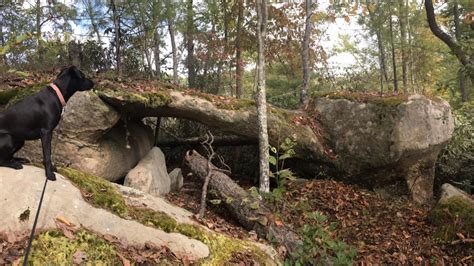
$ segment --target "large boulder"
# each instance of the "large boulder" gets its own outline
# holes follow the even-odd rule
[[[55,222],[57,218],[61,217],[71,223],[103,235],[110,234],[131,244],[140,245],[150,242],[158,246],[164,245],[180,258],[187,258],[192,260],[201,259],[209,256],[209,248],[202,242],[178,233],[170,233],[145,225],[133,220],[124,219],[106,210],[94,207],[84,200],[78,188],[61,175],[57,174],[57,182],[48,182],[37,226],[37,230],[51,230],[58,229]],[[0,208],[0,234],[13,235],[31,231],[37,206],[42,190],[45,178],[43,169],[25,165],[23,170],[16,170],[0,167],[0,201],[4,207]],[[172,212],[181,217],[180,221],[186,222],[186,211],[178,209]],[[21,215],[29,211],[30,215]],[[148,202],[153,203],[152,199],[148,198]],[[167,207],[171,210],[177,207]]]
[[[462,190],[448,183],[446,183],[441,186],[441,195],[438,203],[443,203],[454,197],[458,197],[463,199],[472,207],[470,208],[474,208],[474,199],[473,197]]]
[[[153,146],[153,135],[152,130],[138,119],[132,120],[120,119],[120,115],[111,107],[104,103],[94,92],[77,92],[68,102],[62,119],[53,135],[53,162],[73,167],[109,180],[114,181],[124,177]],[[34,162],[42,162],[42,151],[41,144],[39,140],[29,142],[19,151],[18,156],[26,158]]]
[[[167,171],[165,157],[162,151],[157,147],[153,147],[150,151],[125,177],[124,185],[130,187],[131,187],[150,194],[154,196],[160,196],[165,195],[170,192],[171,181]]]
[[[342,98],[321,97],[316,98],[312,106],[317,113],[320,121],[328,135],[328,143],[335,157],[335,163],[339,169],[343,169],[347,177],[356,180],[363,180],[374,185],[382,185],[389,182],[402,179],[406,180],[409,189],[414,200],[421,203],[431,199],[433,195],[434,167],[440,150],[445,146],[452,136],[454,125],[449,104],[440,98],[432,99],[419,95],[414,95],[404,99],[397,99],[363,102]]]

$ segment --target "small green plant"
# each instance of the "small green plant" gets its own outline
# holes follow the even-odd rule
[[[270,173],[271,177],[275,179],[278,189],[285,184],[287,180],[292,180],[297,179],[295,175],[289,168],[285,168],[285,160],[294,157],[296,153],[293,148],[296,146],[296,142],[289,138],[285,138],[283,142],[280,143],[278,147],[271,146],[270,149],[272,154],[270,155],[269,160],[270,164],[275,168],[275,171]]]
[[[309,222],[307,223],[298,230],[303,239],[303,244],[294,252],[289,255],[285,262],[285,265],[325,265],[329,264],[334,265],[351,265],[356,256],[356,252],[355,248],[334,237],[333,231],[335,230],[336,224],[334,223],[327,224],[327,217],[319,212],[311,212],[306,214]]]

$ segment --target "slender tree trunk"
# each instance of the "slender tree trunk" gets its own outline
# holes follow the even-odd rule
[[[91,0],[87,0],[83,3],[86,5],[87,14],[88,13],[92,28],[93,31],[96,36],[98,42],[101,47],[102,48],[102,43],[100,34],[98,26],[96,20]],[[107,66],[108,59],[107,61],[105,51],[106,50],[102,49],[100,51],[101,56],[105,63],[103,69],[108,70],[108,64]]]
[[[158,28],[157,28],[155,33],[154,36],[154,56],[155,68],[156,78],[159,79],[160,79],[161,73],[161,68],[160,49],[160,36]]]
[[[42,13],[41,2],[42,1],[38,0],[36,2],[36,30],[37,48],[38,58],[38,62],[42,62],[43,60],[43,50],[41,40],[41,34],[42,36],[41,27],[41,17]]]
[[[3,14],[1,14],[0,17],[0,46],[4,47],[3,46],[5,45],[5,41],[3,31],[4,18],[5,19]],[[7,65],[7,60],[6,55],[3,55],[2,54],[0,63],[3,65]]]
[[[397,72],[397,68],[395,50],[394,40],[393,31],[392,10],[390,6],[390,8],[390,18],[389,18],[391,45],[392,58],[393,72],[393,78],[394,88],[394,92],[398,92],[398,87]]]
[[[305,0],[305,17],[306,15],[305,24],[305,30],[303,42],[302,56],[303,64],[303,84],[301,89],[300,98],[300,106],[306,105],[308,98],[308,94],[310,78],[310,70],[309,47],[310,37],[312,29],[312,23],[311,19],[312,15],[312,0]]]
[[[460,26],[459,15],[459,9],[458,4],[456,0],[454,0],[453,5],[453,10],[455,29],[455,33],[456,41],[459,42],[461,38]],[[468,101],[468,97],[467,92],[465,86],[465,77],[462,71],[459,71],[459,83],[461,95],[461,101],[464,102]]]
[[[237,28],[236,39],[236,97],[241,99],[242,95],[242,84],[243,72],[244,68],[242,58],[242,49],[241,45],[243,17],[244,5],[244,0],[239,0],[237,1],[238,7]]]
[[[407,90],[407,65],[406,44],[406,23],[407,17],[404,2],[406,0],[399,0],[399,21],[400,29],[401,49],[402,71],[402,78],[403,90],[406,94]]]
[[[369,14],[369,18],[373,27],[375,28],[375,31],[377,42],[379,53],[379,60],[381,75],[385,80],[385,82],[388,82],[388,76],[386,64],[385,54],[385,50],[383,45],[383,41],[380,28],[377,24],[376,18],[374,12],[369,9],[368,10]],[[383,91],[383,79],[381,82],[381,91]],[[367,6],[369,3],[369,1],[366,1]]]
[[[384,76],[387,82],[387,75],[385,67],[383,47],[379,30],[377,28],[376,33],[377,40],[379,53],[380,81],[380,90],[381,96],[383,93],[383,84]]]
[[[259,148],[260,160],[259,164],[260,174],[260,192],[270,192],[269,167],[269,149],[267,125],[267,111],[265,85],[266,87],[265,66],[265,42],[266,34],[267,12],[267,5],[266,0],[257,0],[256,4],[258,21],[257,26],[258,50],[258,57],[257,70],[258,74],[257,93],[257,101],[256,99],[258,116],[259,136]]]
[[[112,11],[114,25],[115,37],[115,44],[116,68],[118,76],[121,76],[122,74],[121,52],[120,41],[121,43],[120,23],[120,19],[115,2],[115,0],[110,0],[111,7]]]
[[[193,4],[193,0],[187,0],[187,29],[186,36],[187,58],[186,62],[188,70],[188,85],[191,89],[196,87],[196,73],[194,53],[194,19]]]
[[[408,37],[409,57],[408,62],[409,60],[410,76],[410,87],[412,88],[412,92],[415,92],[415,90],[414,83],[415,85],[414,74],[413,55],[413,47],[412,36],[411,31],[412,33],[411,24],[409,18],[409,13],[410,7],[409,2],[410,1],[406,0],[405,7],[406,5],[407,15],[407,33]]]
[[[173,23],[172,19],[168,19],[168,30],[169,32],[172,49],[173,72],[173,82],[174,84],[178,84],[178,59],[176,43],[175,38],[175,32]]]

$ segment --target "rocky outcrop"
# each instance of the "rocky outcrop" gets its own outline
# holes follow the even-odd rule
[[[375,95],[351,94],[341,94],[335,93],[313,98],[306,111],[290,111],[268,106],[268,130],[270,143],[274,146],[278,146],[280,141],[291,137],[296,143],[295,150],[300,169],[306,168],[311,175],[317,175],[316,169],[332,169],[336,175],[346,177],[357,182],[365,182],[376,186],[395,181],[405,180],[414,200],[421,203],[432,198],[434,171],[434,164],[438,154],[451,137],[453,130],[453,120],[449,104],[440,98],[432,99],[421,95],[380,97]],[[257,138],[257,113],[253,102],[218,97],[157,88],[156,90],[143,93],[115,90],[104,90],[100,92],[100,97],[123,112],[139,117],[153,116],[178,117],[194,120],[230,133],[251,138]]]
[[[110,234],[126,241],[131,244],[142,245],[149,241],[158,246],[168,246],[174,254],[181,258],[187,257],[193,260],[209,257],[209,248],[201,242],[178,233],[167,233],[161,230],[144,225],[132,220],[123,219],[103,209],[93,207],[83,199],[81,193],[77,188],[61,175],[57,174],[57,182],[48,182],[38,222],[37,230],[45,230],[56,229],[55,219],[61,217],[74,224],[103,235]],[[0,233],[9,234],[27,232],[31,229],[45,178],[43,169],[25,165],[23,170],[15,170],[7,168],[0,168],[0,201],[4,207],[0,208]],[[19,216],[29,210],[30,214],[26,219]]]
[[[362,103],[345,99],[335,99],[324,97],[315,99],[313,107],[319,115],[320,121],[328,135],[329,143],[336,157],[335,163],[339,169],[344,169],[345,175],[353,180],[362,179],[375,185],[381,184],[402,178],[406,180],[409,189],[414,200],[421,203],[431,199],[433,195],[434,168],[437,157],[440,151],[447,143],[451,137],[454,126],[449,104],[441,99],[432,99],[419,95],[414,95],[403,101],[395,102]]]
[[[47,183],[45,194],[37,226],[37,236],[44,231],[59,230],[65,225],[78,229],[84,229],[100,236],[111,236],[118,239],[122,245],[137,247],[149,246],[166,247],[178,258],[184,261],[197,262],[208,265],[225,265],[233,254],[248,254],[261,265],[281,265],[277,252],[270,246],[250,240],[242,240],[212,231],[196,222],[192,213],[173,205],[161,198],[155,197],[135,189],[115,184],[70,168],[59,168],[67,177],[57,173],[57,181]],[[0,200],[2,208],[0,208],[0,235],[15,238],[26,235],[30,232],[45,180],[44,169],[25,165],[22,171],[0,167]],[[46,254],[62,252],[45,245],[38,245]],[[140,263],[140,257],[138,259],[131,264]],[[36,266],[35,261],[30,261]]]
[[[470,195],[458,188],[450,184],[446,183],[441,186],[441,195],[439,201],[439,203],[447,202],[450,198],[457,197],[461,198],[467,202],[468,202],[472,209],[473,207],[474,209],[474,198]]]
[[[151,148],[153,144],[152,130],[137,119],[125,122],[120,117],[119,113],[110,106],[106,104],[93,92],[77,92],[69,101],[66,107],[64,115],[53,136],[53,161],[59,164],[73,167],[98,176],[114,181],[125,176]],[[26,143],[24,147],[17,156],[24,157],[34,162],[42,162],[42,152],[40,140]]]
[[[167,171],[165,158],[163,152],[159,148],[155,147],[150,150],[150,151],[125,177],[124,185],[130,187],[140,190],[154,196],[163,196],[170,192],[171,185],[171,181]]]

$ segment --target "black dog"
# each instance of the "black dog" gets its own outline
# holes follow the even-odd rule
[[[75,66],[71,66],[62,70],[54,81],[39,92],[33,95],[27,97],[0,114],[0,166],[10,167],[16,169],[22,169],[21,160],[13,156],[24,144],[25,140],[33,140],[41,138],[43,153],[43,161],[47,178],[50,180],[56,180],[51,159],[51,148],[52,134],[54,129],[60,121],[62,110],[68,99],[77,91],[83,91],[92,89],[94,83],[89,79]]]

